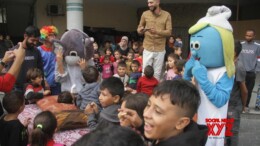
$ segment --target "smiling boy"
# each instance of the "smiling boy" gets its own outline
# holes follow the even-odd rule
[[[200,103],[200,96],[198,91],[194,85],[187,81],[181,80],[175,80],[173,81],[167,81],[163,82],[156,87],[153,92],[144,111],[144,120],[145,122],[144,133],[147,138],[154,140],[153,146],[170,146],[174,145],[179,146],[200,146],[205,145],[207,138],[207,127],[203,125],[198,125],[191,120],[194,115],[197,111],[197,109]]]

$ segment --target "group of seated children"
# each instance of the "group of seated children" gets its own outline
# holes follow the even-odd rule
[[[111,77],[101,82],[99,87],[100,93],[96,98],[92,97],[81,103],[86,105],[84,112],[88,117],[88,127],[92,131],[80,139],[75,145],[82,145],[90,142],[96,145],[117,145],[114,143],[120,143],[121,146],[127,146],[131,143],[138,145],[143,146],[144,141],[148,141],[153,146],[171,146],[169,145],[198,146],[205,145],[207,138],[207,126],[198,125],[191,120],[196,112],[200,102],[200,97],[197,88],[188,81],[182,80],[165,81],[159,84],[153,91],[150,97],[145,94],[135,94],[124,97],[124,84],[119,78]],[[55,143],[52,138],[57,126],[57,121],[54,115],[50,112],[46,111],[38,114],[34,120],[33,132],[30,136],[28,143],[28,136],[26,130],[28,123],[22,124],[18,119],[18,115],[23,111],[25,104],[24,96],[13,92],[4,96],[3,103],[3,107],[8,113],[0,119],[0,139],[1,145],[27,145],[27,143],[32,146],[40,144],[52,145]],[[112,131],[118,133],[124,131],[124,134],[129,136],[122,137],[123,142],[116,137],[105,141],[108,143],[99,143],[103,136],[107,134],[108,138]],[[86,78],[90,74],[97,71],[96,68],[88,68],[85,72]],[[97,77],[90,79],[85,78],[89,84],[96,83]],[[120,125],[133,130],[124,130],[118,127]],[[129,135],[135,136],[135,140],[131,139]],[[140,144],[140,137],[144,137]],[[99,109],[99,103],[101,107]],[[108,127],[113,127],[112,129]]]

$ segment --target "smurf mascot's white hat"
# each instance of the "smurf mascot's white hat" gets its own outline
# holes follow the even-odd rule
[[[205,17],[201,18],[197,23],[206,23],[223,28],[228,30],[232,32],[234,32],[233,31],[232,27],[228,21],[231,15],[231,11],[228,7],[224,6],[213,6],[209,8]]]
[[[205,17],[201,18],[196,24],[189,29],[189,34],[194,34],[199,31],[203,29],[208,26],[214,27],[219,32],[222,42],[224,59],[225,65],[227,69],[227,73],[229,77],[233,76],[235,72],[234,61],[233,63],[234,51],[234,45],[233,30],[231,25],[228,21],[231,15],[231,11],[228,7],[224,6],[213,6],[209,8]]]

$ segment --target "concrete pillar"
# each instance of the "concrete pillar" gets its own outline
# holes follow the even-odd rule
[[[67,7],[66,11],[67,9],[67,28],[68,30],[73,29],[78,29],[83,31],[83,0],[67,0],[66,3]]]

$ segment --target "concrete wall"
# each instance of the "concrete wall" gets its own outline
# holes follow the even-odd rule
[[[139,21],[142,11],[147,10],[146,6],[142,8],[138,9],[131,5],[125,5],[121,3],[117,5],[113,5],[108,3],[100,4],[102,3],[90,3],[90,1],[84,0],[84,26],[97,27],[114,28],[120,31],[135,31]],[[46,25],[53,25],[57,26],[61,35],[66,28],[66,0],[37,0],[35,7],[35,18],[34,23],[39,27]],[[178,35],[179,31],[182,34],[200,18],[205,15],[207,10],[213,4],[162,4],[163,9],[169,11],[172,15],[173,21],[173,25]],[[29,23],[30,5],[21,3],[12,3],[7,5],[7,21],[8,33],[14,36],[21,36],[25,28]],[[258,20],[236,21],[231,21],[231,23],[234,28],[234,35],[236,39],[243,39],[246,28],[252,28],[256,30],[256,39],[260,40],[260,23],[260,19]],[[47,16],[47,4],[59,4],[63,5],[65,15],[61,16]],[[234,11],[233,12],[231,20],[235,20],[236,16],[236,12]],[[234,6],[230,9],[234,10]]]
[[[59,33],[58,37],[62,35],[66,29],[67,28],[66,23],[66,15],[60,16],[48,16],[47,13],[47,4],[60,4],[62,5],[64,10],[64,15],[66,12],[66,0],[37,0],[35,8],[35,25],[36,25],[40,28],[45,25],[53,25],[57,27],[59,31]]]
[[[231,21],[231,25],[233,26],[234,32],[234,38],[238,40],[243,40],[245,35],[245,31],[248,29],[253,29],[255,30],[256,38],[254,39],[259,40],[260,40],[260,20],[249,20],[245,21]]]
[[[136,9],[133,7],[125,5],[116,5],[106,4],[106,7],[102,6],[99,4],[89,4],[88,1],[84,1],[84,26],[94,27],[98,27],[115,28],[116,30],[123,31],[135,31],[137,26],[137,20]],[[36,4],[36,24],[39,28],[45,25],[53,25],[57,26],[61,34],[63,33],[67,26],[66,25],[66,0],[38,0]],[[59,4],[63,5],[64,10],[65,14],[64,16],[47,16],[47,10],[46,12],[47,4],[51,4]]]

